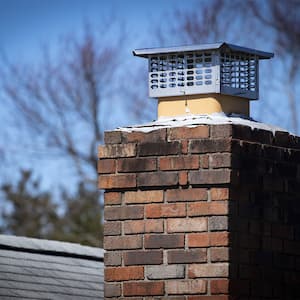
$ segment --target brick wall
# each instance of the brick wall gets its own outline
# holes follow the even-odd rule
[[[100,146],[98,163],[99,187],[105,190],[104,198],[105,204],[104,247],[107,251],[105,255],[105,298],[110,299],[124,299],[139,300],[146,299],[202,300],[248,299],[300,299],[300,228],[299,224],[300,216],[300,171],[300,139],[278,131],[275,136],[270,132],[237,125],[204,125],[193,128],[182,127],[156,130],[149,133],[112,131],[105,134],[105,146]]]

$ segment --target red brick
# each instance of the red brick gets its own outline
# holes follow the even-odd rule
[[[229,261],[229,248],[227,247],[218,247],[214,248],[210,248],[210,257],[212,262],[225,262]]]
[[[166,137],[167,131],[166,129],[158,129],[160,130],[155,130],[147,133],[141,132],[129,132],[131,133],[125,132],[123,134],[123,139],[125,143],[129,143],[136,142],[140,143],[153,142],[161,142],[166,141]]]
[[[203,155],[200,155],[200,167],[204,169],[208,169],[209,167],[209,155],[205,155],[207,154]]]
[[[135,203],[144,203],[163,202],[163,191],[161,190],[155,190],[157,191],[152,190],[154,191],[143,191],[125,192],[124,195],[124,202],[128,204]]]
[[[169,295],[175,295],[182,294],[186,295],[191,294],[202,294],[206,293],[207,285],[207,284],[206,280],[200,280],[202,279],[194,280],[196,279],[192,280],[168,280],[166,283],[166,293]]]
[[[127,265],[153,265],[158,264],[158,265],[163,263],[163,252],[160,250],[154,250],[148,251],[142,250],[144,251],[128,251],[123,253],[124,260],[124,264]]]
[[[164,157],[160,158],[159,163],[160,170],[183,170],[188,169],[186,170],[194,169],[198,169],[199,167],[199,157],[197,156],[173,156],[171,157]]]
[[[228,200],[229,198],[229,189],[227,188],[211,188],[210,190],[211,200],[215,201],[222,200]]]
[[[192,188],[188,189],[181,189],[167,190],[166,193],[166,201],[169,202],[178,202],[182,201],[186,202],[191,201],[196,201],[207,200],[207,189],[205,188]]]
[[[190,141],[189,150],[190,153],[203,153],[224,152],[230,152],[231,150],[231,139],[200,139],[196,140],[192,140]]]
[[[195,278],[216,277],[227,277],[229,274],[229,267],[228,263],[215,263],[211,264],[193,264],[189,265],[188,270],[188,277],[191,278]]]
[[[130,206],[117,206],[105,207],[104,214],[105,221],[106,220],[117,220],[138,219],[142,219],[144,216],[144,207],[141,205],[134,205]]]
[[[209,164],[211,168],[223,168],[230,167],[231,165],[231,154],[229,153],[214,153],[210,155],[209,160]]]
[[[181,232],[194,232],[207,231],[207,218],[187,218],[189,219],[183,218],[174,219],[168,219],[167,222],[167,229],[168,233]]]
[[[104,225],[104,235],[120,235],[121,233],[121,222],[105,222]]]
[[[125,221],[124,226],[124,233],[127,234],[146,233],[162,233],[163,231],[163,220],[139,220],[135,221],[131,220],[129,221]]]
[[[182,263],[202,263],[207,261],[207,253],[206,249],[192,249],[190,250],[169,250],[167,253],[168,260],[168,264],[172,264],[177,263],[177,264]]]
[[[132,249],[137,249],[142,248],[142,237],[140,236],[124,236],[126,237],[120,236],[107,236],[105,237],[104,238],[104,249],[107,250],[113,250]]]
[[[115,173],[116,169],[116,166],[115,159],[102,159],[97,161],[97,170],[99,174],[111,173]]]
[[[105,192],[104,195],[104,201],[105,205],[114,205],[121,204],[121,198],[122,194],[117,192]]]
[[[154,282],[124,282],[123,287],[124,296],[148,296],[163,295],[164,293],[164,282],[156,281]]]
[[[99,182],[98,187],[101,189],[108,189],[121,188],[125,188],[136,187],[136,175],[134,174],[128,174],[124,175],[100,175],[99,178]]]
[[[136,144],[132,144],[123,144],[103,145],[98,147],[98,157],[101,158],[108,158],[127,157],[132,157],[136,156]]]
[[[229,280],[225,279],[226,280],[211,280],[210,282],[210,286],[211,294],[228,294],[229,292]]]
[[[180,185],[184,186],[188,184],[188,172],[182,171],[180,172],[179,173],[179,185]]]
[[[104,275],[105,281],[122,281],[133,280],[144,279],[144,267],[138,266],[132,266],[128,267],[106,267],[104,270]]]
[[[181,145],[182,144],[177,141],[173,141],[175,142],[158,142],[142,143],[138,145],[138,152],[139,156],[150,156],[169,155],[173,155],[180,154],[181,150]]]
[[[229,244],[229,233],[227,232],[212,232],[210,233],[201,233],[189,234],[188,237],[188,247],[201,247],[220,246],[228,246]]]
[[[122,141],[122,132],[120,131],[106,131],[104,134],[104,140],[105,144],[120,144]]]
[[[221,169],[205,170],[203,169],[199,171],[193,171],[189,172],[189,183],[193,185],[194,184],[219,184],[230,183],[231,181],[231,171],[228,169]]]
[[[141,173],[137,175],[137,184],[139,187],[162,186],[173,186],[178,184],[178,173],[176,172],[158,172],[154,173]]]
[[[179,248],[183,248],[184,246],[184,235],[178,235],[172,234],[174,235],[167,235],[158,234],[154,235],[145,235],[145,248],[151,249],[166,248],[164,249]]]
[[[118,165],[117,169],[119,173],[126,172],[135,172],[148,171],[152,171],[156,170],[157,166],[156,159],[154,158],[124,158],[122,159],[118,159]]]
[[[145,206],[145,214],[146,218],[154,218],[173,217],[182,217],[186,216],[186,211],[185,204],[183,203],[176,203],[172,204],[149,204]]]
[[[228,214],[228,202],[223,201],[221,202],[208,202],[190,203],[187,208],[189,217],[190,216],[195,216],[214,215],[224,215]]]
[[[119,283],[105,283],[104,286],[104,296],[107,297],[116,297],[121,296],[121,284]]]
[[[181,151],[182,154],[186,154],[188,153],[189,141],[187,140],[182,140],[181,143],[182,146],[180,147],[182,148]]]
[[[168,134],[168,139],[171,140],[193,139],[205,138],[209,137],[209,127],[206,125],[199,125],[201,126],[193,127],[186,127],[170,128]]]

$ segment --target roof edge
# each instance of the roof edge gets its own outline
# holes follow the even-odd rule
[[[104,254],[104,250],[100,248],[85,246],[78,244],[74,243],[57,241],[42,239],[24,237],[16,236],[4,235],[0,235],[0,249],[4,249],[25,252],[44,254],[52,255],[57,256],[63,256],[80,258],[94,260],[103,261]]]

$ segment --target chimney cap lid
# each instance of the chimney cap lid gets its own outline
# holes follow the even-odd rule
[[[150,55],[162,54],[171,53],[190,52],[208,50],[227,49],[234,51],[246,53],[255,55],[259,57],[259,59],[268,59],[273,57],[275,55],[272,53],[266,52],[250,48],[248,48],[224,42],[218,43],[202,44],[194,45],[190,45],[170,47],[158,48],[151,48],[137,49],[133,51],[133,55],[146,58]]]

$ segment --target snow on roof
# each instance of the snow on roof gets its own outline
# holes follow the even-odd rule
[[[252,128],[250,129],[262,129],[273,132],[274,135],[276,131],[288,132],[286,130],[276,126],[270,125],[253,120],[253,119],[238,115],[227,115],[223,113],[212,113],[214,114],[198,115],[188,115],[172,117],[162,117],[155,121],[139,125],[135,125],[117,128],[116,130],[127,132],[139,131],[140,132],[149,132],[155,130],[164,128],[181,127],[195,127],[199,125],[218,125],[225,124],[242,125],[247,126]]]

